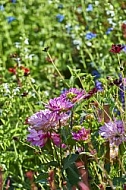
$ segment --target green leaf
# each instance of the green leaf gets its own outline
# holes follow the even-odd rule
[[[113,180],[113,185],[116,186],[123,184],[125,184],[126,182],[126,176],[122,177],[114,177]]]
[[[59,166],[58,162],[54,161],[49,161],[51,162],[43,163],[42,165],[55,166],[55,167]]]
[[[69,168],[66,169],[67,177],[69,182],[73,187],[73,185],[77,185],[79,181],[79,174],[77,169],[75,165],[76,164],[71,164]]]
[[[43,183],[41,184],[46,183],[47,183],[48,173],[42,173],[38,176],[37,177],[35,181],[37,183]]]
[[[63,161],[63,170],[64,170],[70,167],[70,165],[74,163],[77,159],[79,155],[77,154],[70,154],[72,155],[68,155]]]

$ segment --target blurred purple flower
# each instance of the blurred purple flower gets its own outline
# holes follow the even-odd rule
[[[6,18],[8,23],[11,23],[12,21],[16,20],[15,17],[11,16],[9,16]]]
[[[85,129],[83,126],[81,129],[76,132],[72,132],[72,138],[77,141],[84,141],[88,140],[90,134],[90,130],[89,129]]]
[[[88,7],[86,9],[87,12],[93,11],[93,7],[92,4],[88,4]]]
[[[58,14],[56,17],[56,18],[58,22],[62,22],[64,20],[65,16],[61,14]]]
[[[63,91],[65,92],[61,94],[61,98],[62,97],[72,102],[73,103],[80,101],[83,97],[86,92],[84,91],[86,90],[75,88],[70,88],[69,90]]]
[[[59,146],[60,146],[61,141],[60,136],[59,134],[47,132],[43,132],[42,130],[36,131],[35,129],[29,128],[28,130],[30,134],[27,135],[27,141],[28,141],[33,145],[41,147],[41,148],[45,146],[45,145],[49,139],[54,143],[54,145]]]
[[[113,28],[108,28],[105,34],[107,34],[107,35],[111,33],[113,30]]]
[[[89,40],[96,37],[97,35],[97,34],[90,32],[89,32],[85,35],[85,39],[88,40]]]
[[[117,146],[121,144],[124,141],[126,141],[126,135],[124,129],[124,123],[120,120],[116,120],[114,121],[110,121],[109,123],[105,123],[105,125],[101,127],[100,126],[99,134],[104,138],[110,142],[110,144],[114,145],[118,145]]]
[[[46,105],[46,109],[47,108],[52,111],[65,112],[69,110],[73,107],[73,104],[65,98],[61,96],[53,99],[50,99],[48,104]]]
[[[103,91],[103,87],[101,82],[97,80],[95,82],[95,86],[98,91]]]

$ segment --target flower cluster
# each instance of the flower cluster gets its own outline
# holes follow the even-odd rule
[[[56,146],[60,143],[61,143],[60,136],[58,133],[58,129],[62,128],[60,127],[62,126],[66,126],[70,117],[71,110],[77,102],[81,101],[85,99],[89,99],[93,94],[97,92],[97,89],[95,88],[87,93],[83,89],[71,88],[63,91],[60,96],[49,100],[49,101],[45,106],[45,110],[41,110],[34,114],[30,117],[27,119],[27,123],[30,127],[29,130],[30,134],[28,135],[27,140],[33,145],[43,147],[48,141],[49,138]],[[73,139],[81,140],[85,140],[88,138],[89,132],[89,131],[83,128],[81,130],[76,133],[73,132],[72,137],[73,135]]]
[[[18,68],[19,69],[23,71],[24,75],[24,76],[28,76],[30,74],[30,70],[29,69],[24,67],[25,66],[21,66],[19,67],[16,66],[8,69],[9,72],[14,74],[15,76],[17,73]]]

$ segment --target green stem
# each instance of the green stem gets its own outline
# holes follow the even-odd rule
[[[47,50],[47,54],[49,58],[51,61],[51,62],[53,65],[58,74],[61,78],[62,80],[65,84],[66,85],[68,86],[66,87],[70,87],[64,80],[64,79],[63,75],[62,75],[57,67],[54,62],[49,52]]]

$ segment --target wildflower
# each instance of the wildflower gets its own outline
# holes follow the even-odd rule
[[[86,9],[87,12],[93,11],[93,7],[92,4],[88,4],[88,7]]]
[[[110,144],[117,145],[117,146],[121,144],[124,141],[126,141],[126,138],[124,128],[124,123],[120,120],[114,120],[116,121],[111,121],[107,123],[105,123],[105,125],[100,127],[99,134],[104,138],[110,142]]]
[[[121,50],[126,53],[126,44],[123,49]]]
[[[94,80],[96,80],[96,79],[100,78],[100,74],[97,70],[93,70],[92,73],[93,77],[94,75]]]
[[[85,39],[89,40],[94,38],[98,35],[91,32],[88,32],[85,37]]]
[[[115,53],[120,53],[120,52],[124,47],[124,46],[120,44],[116,45],[113,44],[110,50],[110,52]]]
[[[61,94],[61,98],[62,97],[72,102],[73,103],[80,101],[83,97],[86,92],[84,91],[86,90],[74,88],[70,88],[70,89],[65,91],[65,92]]]
[[[70,116],[69,114],[61,113],[60,116],[57,112],[53,112],[47,109],[43,110],[42,110],[34,114],[30,117],[27,120],[27,124],[28,124],[33,128],[36,130],[40,130],[40,129],[44,131],[48,131],[52,129],[56,129],[59,125],[59,121],[60,123],[60,125],[65,125],[68,120]]]
[[[73,107],[73,105],[70,101],[65,98],[61,96],[53,99],[50,99],[48,104],[46,105],[46,109],[47,108],[52,111],[65,112],[69,110]]]
[[[103,91],[102,83],[100,81],[96,80],[95,82],[95,86],[98,91]]]
[[[14,66],[16,67],[10,68],[8,70],[9,72],[14,74],[15,76],[17,73],[17,68],[18,68],[24,72],[24,76],[28,76],[30,74],[30,70],[29,69],[24,67],[25,66],[19,66],[21,67]]]
[[[27,123],[33,128],[37,130],[41,130],[40,129],[44,131],[48,131],[49,130],[53,128],[51,127],[55,127],[58,123],[59,119],[56,112],[51,112],[50,110],[46,109],[47,110],[42,110],[34,114],[30,117],[28,118]]]
[[[50,140],[55,144],[53,145],[60,146],[61,142],[60,135],[55,133],[45,132],[41,130],[37,131],[35,129],[31,128],[30,128],[27,130],[31,133],[27,135],[27,141],[29,141],[32,145],[36,146],[41,147],[41,148],[45,146],[48,140]]]
[[[6,18],[8,23],[11,23],[12,21],[16,20],[15,17],[11,16],[9,16]]]
[[[77,141],[84,141],[88,140],[90,134],[90,130],[89,129],[85,129],[83,126],[81,129],[75,132],[72,132],[72,138]]]
[[[60,14],[59,13],[56,17],[57,21],[61,23],[64,19],[66,17],[64,15]]]
[[[114,28],[108,28],[106,32],[107,35],[110,34],[113,29]]]

